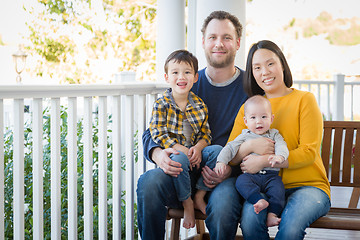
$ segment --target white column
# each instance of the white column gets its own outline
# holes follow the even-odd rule
[[[201,30],[204,19],[212,12],[217,10],[221,10],[226,11],[238,17],[240,22],[243,26],[243,30],[240,49],[239,49],[235,60],[235,64],[241,68],[245,70],[245,58],[247,50],[245,47],[245,36],[246,14],[246,0],[221,0],[223,1],[215,0],[189,0],[189,8],[188,41],[189,51],[193,52],[197,57],[199,61],[199,69],[200,69],[206,66],[206,60],[202,46],[202,35]],[[195,30],[193,29],[195,24]]]
[[[158,0],[157,3],[158,4],[157,11],[157,27],[156,50],[156,71],[157,81],[164,81],[164,71],[163,69],[164,63],[167,57],[172,51],[180,49],[185,49],[185,0]]]
[[[335,111],[334,115],[333,120],[338,121],[343,121],[344,119],[344,95],[345,87],[344,83],[345,75],[341,74],[336,74],[334,75],[335,87]]]

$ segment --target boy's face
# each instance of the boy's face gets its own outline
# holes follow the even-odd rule
[[[193,85],[198,79],[198,74],[195,74],[195,72],[192,66],[186,62],[175,62],[175,60],[173,60],[168,63],[168,71],[165,75],[165,80],[169,83],[172,90],[173,94],[180,95],[186,94],[187,95],[191,89]]]
[[[274,117],[271,112],[271,108],[266,104],[251,104],[251,105],[247,107],[247,110],[244,117],[244,122],[250,131],[259,135],[263,134],[270,129],[270,126],[272,122]]]

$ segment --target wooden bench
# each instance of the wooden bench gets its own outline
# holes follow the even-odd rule
[[[342,187],[348,187],[352,188],[352,193],[347,208],[332,207],[327,215],[316,220],[310,227],[313,228],[339,229],[348,230],[360,230],[360,208],[357,207],[359,202],[360,194],[360,122],[350,121],[324,121],[323,139],[321,155],[329,180],[331,186]],[[167,220],[172,219],[172,223],[170,239],[179,239],[180,223],[183,213],[183,209],[168,209]],[[204,221],[207,216],[196,210],[195,212],[197,235],[191,239],[209,239],[209,235],[205,231]],[[242,239],[239,235],[236,239]]]

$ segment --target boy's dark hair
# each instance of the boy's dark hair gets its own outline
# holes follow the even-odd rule
[[[259,49],[266,49],[271,51],[276,54],[278,58],[279,58],[283,68],[283,79],[286,87],[290,88],[293,83],[292,75],[286,59],[283,53],[279,47],[273,42],[268,40],[262,40],[252,45],[249,51],[247,59],[246,68],[245,74],[243,82],[244,90],[247,94],[250,97],[254,95],[264,95],[265,93],[263,89],[258,85],[254,77],[253,73],[253,69],[252,65],[254,52]]]
[[[204,21],[201,31],[204,37],[206,29],[210,21],[214,19],[222,20],[226,20],[227,19],[231,21],[235,28],[236,32],[238,38],[240,38],[242,34],[242,29],[243,29],[242,25],[237,17],[225,11],[215,11],[211,13]]]
[[[165,74],[166,73],[168,73],[168,64],[170,61],[174,61],[177,63],[185,62],[192,66],[194,70],[194,74],[198,73],[198,61],[196,57],[193,54],[186,50],[179,50],[172,52],[167,58],[164,65]]]

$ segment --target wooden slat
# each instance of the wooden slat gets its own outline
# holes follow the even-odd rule
[[[323,141],[322,146],[322,155],[321,155],[323,160],[327,175],[329,176],[330,155],[331,149],[332,132],[332,128],[324,125]]]
[[[343,156],[342,182],[345,183],[350,183],[351,179],[351,167],[352,149],[354,132],[354,128],[346,128],[345,131],[345,137],[344,142],[345,140]]]
[[[360,126],[358,126],[357,129],[356,137],[356,141],[355,145],[353,158],[354,170],[354,180],[353,182],[357,184],[360,184]]]
[[[341,155],[342,141],[343,129],[336,126],[334,136],[333,152],[332,156],[331,175],[331,182],[334,183],[340,183],[340,167]]]
[[[359,201],[360,195],[360,187],[354,187],[352,193],[349,203],[349,208],[357,208],[357,207]]]

